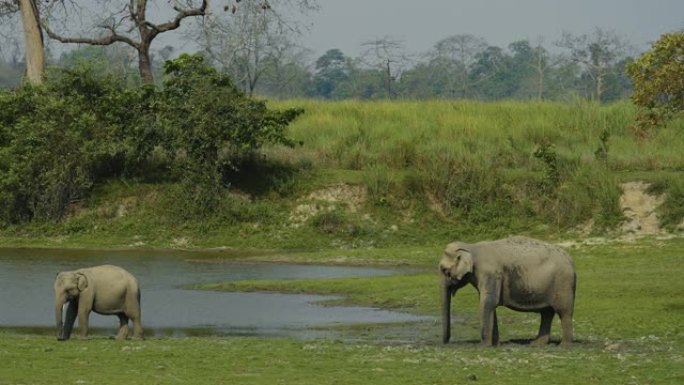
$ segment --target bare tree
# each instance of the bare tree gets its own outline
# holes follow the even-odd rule
[[[41,21],[42,26],[49,37],[64,43],[88,44],[93,45],[110,45],[116,43],[124,43],[134,48],[138,55],[138,65],[141,78],[145,83],[153,83],[153,76],[150,49],[152,43],[156,37],[163,33],[178,29],[184,19],[206,15],[209,5],[209,0],[168,0],[168,6],[162,10],[156,9],[154,13],[149,11],[149,5],[157,5],[145,0],[114,1],[96,0],[93,10],[72,3],[68,4],[61,2],[51,3]],[[70,22],[77,15],[89,21],[90,29],[74,33],[68,26]],[[148,14],[170,14],[168,18],[154,23]]]
[[[310,59],[311,51],[299,46],[289,39],[285,40],[273,46],[271,53],[266,61],[266,70],[261,85],[266,84],[272,96],[276,95],[280,97],[289,96],[305,96],[306,81],[310,76]]]
[[[535,39],[535,46],[530,46],[530,56],[529,61],[527,64],[534,72],[534,80],[533,85],[535,98],[538,100],[543,100],[547,91],[547,82],[550,72],[563,60],[562,56],[552,55],[544,46],[545,37],[539,36]]]
[[[263,62],[270,54],[270,50],[282,29],[278,28],[277,20],[270,6],[263,5],[262,1],[250,0],[243,0],[247,4],[242,4],[238,13],[235,5],[231,8],[233,16],[229,18],[212,17],[204,21],[200,33],[201,37],[200,44],[216,64],[230,72],[235,82],[243,86],[244,90],[251,95],[264,71]]]
[[[537,40],[537,44],[533,47],[533,61],[529,64],[536,73],[537,84],[536,100],[542,100],[544,96],[544,90],[546,73],[549,66],[549,54],[543,46],[543,38],[539,37]]]
[[[624,58],[628,45],[623,38],[619,36],[614,32],[596,28],[591,35],[587,34],[576,36],[564,31],[562,38],[557,44],[560,47],[569,50],[570,60],[583,66],[585,71],[584,72],[591,80],[593,84],[593,90],[591,94],[592,99],[600,102],[605,91],[605,79],[609,72],[610,68]]]
[[[405,66],[409,59],[405,53],[403,41],[398,40],[387,36],[362,43],[366,49],[361,55],[361,61],[365,64],[378,69],[384,72],[384,80],[387,98],[392,99],[392,82],[399,78]]]
[[[237,84],[242,86],[245,91],[251,95],[266,72],[274,63],[278,65],[283,58],[287,57],[288,51],[297,50],[292,38],[301,33],[301,24],[288,17],[286,10],[292,13],[304,13],[317,9],[315,2],[308,0],[287,0],[272,4],[263,0],[243,0],[228,7],[230,14],[215,14],[207,16],[196,30],[192,37],[218,66],[229,72]]]

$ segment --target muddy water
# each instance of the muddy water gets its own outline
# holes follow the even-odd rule
[[[22,249],[0,249],[0,327],[13,327],[44,333],[52,333],[54,325],[53,288],[54,276],[60,271],[102,264],[115,264],[125,268],[138,278],[141,287],[143,324],[147,335],[185,335],[194,334],[217,335],[288,335],[310,338],[320,335],[317,327],[341,324],[402,322],[419,319],[407,314],[360,307],[337,307],[319,306],[314,303],[330,297],[268,293],[231,293],[209,292],[184,289],[183,286],[195,283],[224,282],[252,279],[282,279],[378,276],[397,273],[389,269],[304,265],[232,263],[204,263],[198,261],[216,257],[213,253],[154,251],[109,251]],[[90,318],[91,327],[99,334],[114,334],[118,321],[117,317],[92,314]]]

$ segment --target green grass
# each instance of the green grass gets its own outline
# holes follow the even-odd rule
[[[304,340],[233,337],[152,338],[144,341],[120,342],[103,338],[57,342],[54,338],[13,332],[0,332],[0,384],[165,384],[180,383],[203,384],[455,384],[472,383],[495,384],[678,384],[684,381],[684,291],[684,239],[659,240],[646,239],[633,243],[615,243],[571,248],[578,270],[578,288],[574,323],[577,342],[567,349],[552,344],[542,349],[515,342],[533,337],[538,327],[538,316],[499,309],[499,317],[502,345],[498,348],[483,348],[478,345],[477,294],[472,288],[463,288],[455,297],[452,343],[444,346],[439,343],[439,326],[436,320],[410,324],[342,327],[338,329],[343,339]],[[439,299],[436,273],[432,272],[438,258],[434,248],[415,248],[405,252],[399,249],[375,250],[365,261],[369,264],[409,264],[412,270],[397,276],[369,278],[238,282],[234,284],[215,284],[204,287],[213,290],[260,290],[345,295],[344,303],[383,307],[430,315],[438,315]],[[340,254],[331,251],[323,253],[294,253],[292,260],[325,263],[340,263]],[[257,259],[282,261],[287,255],[277,253]],[[554,324],[552,340],[558,341],[560,332],[557,319]],[[364,264],[363,255],[351,252],[355,264]]]
[[[306,112],[289,127],[289,135],[305,144],[293,148],[269,147],[262,149],[269,162],[248,164],[245,170],[230,175],[231,190],[222,197],[220,206],[205,218],[188,216],[184,199],[177,183],[155,180],[112,180],[96,187],[91,196],[71,205],[67,218],[58,223],[30,223],[0,228],[0,246],[102,247],[215,247],[300,249],[315,250],[408,247],[441,244],[456,238],[493,238],[513,234],[571,238],[581,236],[574,231],[593,220],[593,234],[603,235],[618,226],[624,215],[618,204],[621,182],[643,180],[657,185],[658,192],[669,194],[659,211],[668,229],[673,230],[683,221],[681,174],[684,169],[684,120],[675,121],[643,140],[634,136],[631,129],[635,111],[627,102],[605,105],[579,101],[566,103],[509,101],[490,103],[467,101],[377,101],[373,102],[292,100],[268,102],[274,108],[303,107]],[[340,184],[359,188],[364,192],[354,211],[344,197],[333,202],[312,198],[312,193]],[[609,132],[607,161],[595,157],[603,130]],[[300,206],[315,207],[316,211],[300,222],[292,220]],[[556,161],[533,155],[543,145]]]
[[[388,277],[324,280],[254,281],[207,285],[204,289],[333,294],[343,296],[335,303],[367,305],[436,316],[440,308],[435,266],[444,244],[458,238],[470,241],[522,233],[552,240],[583,238],[573,229],[592,218],[597,224],[596,234],[614,236],[609,230],[622,218],[617,203],[620,182],[642,180],[652,183],[654,191],[669,194],[659,213],[670,230],[684,220],[682,173],[684,169],[684,121],[675,121],[646,140],[635,138],[630,131],[635,111],[628,103],[601,105],[591,103],[435,101],[431,102],[327,102],[298,100],[269,103],[275,107],[303,107],[307,112],[290,127],[290,136],[305,143],[292,149],[277,147],[263,149],[275,163],[235,179],[233,195],[226,195],[215,215],[208,218],[184,218],[173,211],[183,205],[172,182],[117,180],[97,187],[90,198],[73,204],[66,219],[58,223],[32,223],[0,228],[0,246],[52,247],[197,248],[279,249],[265,255],[242,258],[253,261],[406,267],[406,274]],[[119,342],[98,338],[57,343],[54,338],[0,330],[0,384],[362,384],[684,384],[684,239],[652,240],[572,248],[579,274],[574,333],[579,342],[567,350],[557,347],[535,348],[509,341],[532,338],[538,329],[538,315],[498,310],[503,347],[485,350],[473,342],[478,340],[477,293],[466,287],[454,298],[453,344],[439,345],[439,325],[434,321],[397,325],[361,325],[339,328],[344,341],[247,338],[154,338],[144,341]],[[345,198],[333,203],[310,197],[312,192],[338,185],[360,186],[367,194],[353,211]],[[549,186],[550,164],[532,154],[543,144],[551,144],[560,178],[559,186]],[[594,157],[602,131],[609,131],[607,163]],[[301,223],[291,219],[301,205],[318,211]],[[554,340],[559,340],[558,319],[553,326]]]
[[[596,246],[583,246],[571,251],[577,265],[578,281],[575,330],[577,338],[587,340],[599,338],[614,339],[636,339],[653,335],[677,341],[684,349],[684,295],[684,284],[681,280],[681,275],[684,270],[684,239],[676,239],[668,241],[644,240],[637,243],[618,243]],[[414,251],[414,265],[430,271],[423,273],[408,273],[404,275],[384,277],[305,280],[251,281],[207,284],[196,287],[210,290],[235,291],[267,291],[318,294],[345,294],[342,303],[407,310],[415,313],[439,315],[438,277],[435,268],[439,255],[431,249],[423,252]],[[473,288],[467,287],[458,292],[455,298],[456,311],[471,319],[477,319],[477,294]],[[536,331],[537,315],[518,313],[501,309],[503,322],[507,318],[532,325],[525,325],[526,331],[516,336],[520,329],[508,334],[505,329],[500,332],[510,338],[531,338]],[[477,333],[463,338],[477,340]],[[330,261],[329,257],[323,256],[318,260],[322,262]],[[397,261],[406,261],[398,251]],[[386,264],[393,264],[389,258],[384,260]],[[378,261],[372,257],[368,261]]]
[[[684,142],[679,133],[684,122],[674,122],[649,141],[637,141],[631,133],[635,114],[635,108],[627,102],[601,105],[579,100],[572,103],[520,101],[508,101],[491,103],[471,101],[383,101],[367,102],[353,101],[329,102],[306,100],[271,102],[274,108],[304,107],[306,113],[291,125],[290,134],[305,144],[302,148],[292,152],[292,156],[309,156],[319,163],[335,168],[362,168],[378,163],[400,170],[409,162],[418,162],[439,150],[477,160],[485,160],[492,155],[497,155],[506,166],[527,167],[534,165],[534,159],[530,156],[536,146],[545,141],[555,144],[560,156],[592,163],[603,129],[610,133],[608,161],[612,169],[621,170],[650,169],[683,169],[684,159],[681,149]]]
[[[118,343],[110,340],[71,341],[63,344],[48,338],[29,338],[0,335],[0,384],[81,384],[86,383],[109,384],[353,384],[454,384],[471,383],[494,384],[628,384],[678,384],[683,380],[681,352],[668,351],[665,343],[648,341],[641,344],[640,349],[622,348],[618,351],[605,350],[603,346],[576,346],[569,349],[554,348],[536,349],[514,346],[497,349],[482,349],[472,346],[452,346],[347,344],[331,341],[302,341],[250,338],[212,339],[191,338]]]

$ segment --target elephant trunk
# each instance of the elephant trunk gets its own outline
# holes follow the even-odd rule
[[[454,295],[455,288],[451,282],[445,277],[443,280],[442,295],[442,327],[443,325],[442,342],[445,344],[449,342],[451,333],[451,327],[450,323],[451,319],[451,300],[453,293]]]
[[[78,304],[78,300],[73,298],[71,299],[67,299],[65,294],[61,295],[58,295],[55,300],[55,315],[57,334],[57,339],[61,341],[69,339],[76,319]]]
[[[64,308],[67,303],[65,293],[60,295],[56,295],[55,302],[55,315],[57,335],[57,340],[64,340],[64,329],[63,314]]]

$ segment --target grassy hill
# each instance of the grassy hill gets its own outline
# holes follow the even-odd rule
[[[72,203],[68,217],[59,223],[33,223],[3,229],[2,245],[86,246],[91,247],[234,247],[317,249],[442,244],[455,238],[476,239],[517,233],[549,238],[571,238],[613,232],[625,218],[619,202],[622,182],[646,181],[651,193],[665,196],[659,209],[661,225],[674,232],[684,217],[684,121],[677,121],[650,135],[636,135],[632,128],[635,109],[628,103],[601,105],[578,100],[565,103],[541,102],[406,101],[366,102],[351,101],[333,102],[296,100],[269,102],[271,108],[303,107],[306,111],[290,128],[289,135],[302,144],[295,147],[265,147],[260,158],[244,163],[229,179],[230,185],[218,210],[201,218],[187,212],[176,182],[155,180],[152,170],[148,178],[113,180],[95,188],[89,199]]]

